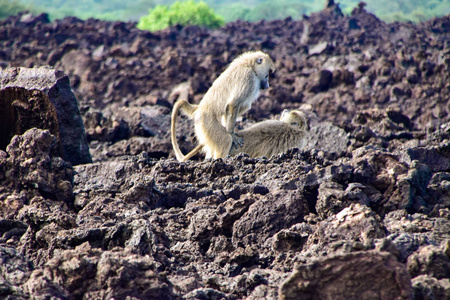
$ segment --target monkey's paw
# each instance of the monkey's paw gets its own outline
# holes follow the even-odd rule
[[[237,149],[243,146],[244,142],[243,138],[233,133],[232,135],[231,133],[232,139],[232,147],[235,147]]]

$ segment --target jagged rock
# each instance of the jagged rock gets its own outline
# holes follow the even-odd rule
[[[145,167],[145,157],[141,157],[133,160],[121,160],[100,164],[102,163],[88,164],[75,167],[76,175],[75,173],[74,182],[76,186],[74,190],[75,198],[75,206],[81,210],[85,223],[88,217],[85,213],[84,208],[89,207],[86,211],[88,215],[94,206],[99,205],[105,213],[109,211],[112,213],[116,211],[118,203],[112,203],[109,205],[105,206],[100,199],[107,198],[111,192],[115,193],[122,205],[130,206],[140,202],[140,209],[148,210],[157,207],[160,197],[154,189],[154,179],[142,172]],[[94,202],[90,196],[95,191],[97,198]],[[132,172],[136,175],[130,176]]]
[[[201,289],[197,289],[185,295],[186,300],[187,299],[205,299],[218,300],[225,299],[227,298],[225,294],[219,291],[215,290],[211,288],[203,288]]]
[[[18,240],[26,231],[27,227],[24,223],[17,221],[6,219],[0,219],[0,235],[1,233],[0,242],[2,243],[11,244],[14,240]]]
[[[323,122],[311,127],[309,133],[306,137],[306,144],[305,149],[313,149],[322,150],[326,153],[331,157],[341,156],[346,153],[350,142],[347,133],[343,129],[336,126],[329,122]]]
[[[439,279],[446,278],[450,278],[450,239],[442,242],[440,246],[435,246],[431,245],[421,248],[418,253],[414,253],[408,258],[407,265],[408,270],[411,275],[411,277],[415,277],[419,275],[427,275]]]
[[[26,291],[34,296],[63,298],[72,297],[82,297],[97,298],[105,296],[117,298],[136,297],[144,297],[148,299],[174,299],[171,284],[158,275],[155,262],[147,256],[143,256],[115,251],[102,251],[90,248],[89,243],[85,243],[72,250],[65,250],[56,252],[53,258],[46,263],[43,270],[39,269],[34,271],[24,286]]]
[[[291,276],[281,286],[279,290],[280,298],[284,300],[291,299],[357,299],[380,298],[411,299],[412,295],[411,280],[403,264],[399,263],[392,254],[385,252],[366,251],[333,256],[317,260],[310,264],[300,265],[296,268]]]
[[[363,205],[357,204],[353,204],[334,215],[331,216],[327,219],[320,222],[308,239],[307,248],[314,246],[314,251],[346,251],[347,246],[346,242],[351,240],[350,248],[358,249],[364,247],[368,248],[372,247],[371,243],[376,239],[383,238],[385,234],[382,229],[380,221],[377,215],[369,208]]]
[[[232,240],[235,247],[248,245],[254,243],[260,244],[280,230],[285,229],[296,223],[303,221],[303,217],[309,213],[306,199],[300,194],[282,192],[264,197],[250,206],[248,210],[233,226],[233,235]]]
[[[333,77],[333,73],[328,70],[322,70],[313,75],[313,78],[311,78],[311,86],[309,89],[310,92],[316,93],[326,91],[331,85]]]
[[[439,146],[427,147],[416,147],[407,149],[404,154],[403,159],[410,164],[413,160],[417,160],[426,165],[434,172],[450,172],[450,142],[443,141]]]
[[[73,201],[72,180],[73,175],[71,166],[59,157],[53,156],[56,151],[56,138],[47,130],[33,128],[20,135],[14,136],[7,148],[4,156],[0,158],[0,195],[2,211],[1,217],[12,218],[17,217],[16,213],[26,205],[31,203],[34,198],[43,198],[59,201],[71,205]]]
[[[57,151],[60,156],[74,165],[91,162],[91,158],[80,113],[79,113],[77,101],[70,88],[68,77],[61,72],[49,68],[42,67],[38,68],[14,68],[0,69],[0,104],[3,108],[0,119],[2,119],[0,149],[4,150],[13,136],[23,134],[27,130],[34,127],[42,129],[48,129],[57,139]]]
[[[0,279],[1,295],[7,299],[26,299],[27,295],[21,286],[27,281],[30,276],[33,269],[32,263],[24,256],[11,247],[0,246]]]
[[[412,282],[414,290],[414,295],[415,299],[430,299],[435,300],[442,299],[446,299],[450,298],[450,283],[448,279],[443,279],[439,280],[433,277],[426,275],[421,275],[412,279]]]
[[[311,55],[320,54],[325,51],[328,46],[328,43],[325,41],[315,45],[314,45],[308,48],[308,54]]]

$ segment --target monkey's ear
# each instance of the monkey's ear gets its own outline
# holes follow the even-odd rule
[[[261,64],[263,62],[263,58],[257,58],[256,62],[259,64]]]
[[[290,112],[288,109],[284,109],[281,115],[281,119],[285,118]]]

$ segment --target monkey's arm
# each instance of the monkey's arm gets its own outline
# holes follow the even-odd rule
[[[237,117],[240,109],[240,105],[227,104],[226,109],[226,118],[225,116],[226,128],[227,132],[231,135],[232,139],[232,147],[238,148],[243,146],[243,142],[244,142],[243,138],[238,136],[234,131]]]

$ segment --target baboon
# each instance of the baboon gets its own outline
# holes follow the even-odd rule
[[[179,161],[184,161],[196,154],[190,153],[184,156],[178,146],[176,139],[175,123],[176,123],[178,111],[181,110],[194,120],[195,135],[200,145],[192,151],[198,151],[202,148],[205,153],[206,158],[221,158],[227,156],[231,148],[242,146],[243,142],[242,138],[235,134],[235,128],[236,118],[249,110],[253,101],[257,99],[261,90],[269,88],[269,72],[274,70],[274,64],[271,58],[265,53],[259,51],[255,52],[247,52],[236,58],[218,78],[214,82],[198,105],[191,104],[184,100],[178,101],[174,106],[172,113],[172,118],[171,133],[172,143],[176,156]]]
[[[245,153],[252,157],[269,157],[286,151],[291,148],[304,148],[305,144],[305,138],[309,130],[309,123],[307,118],[303,112],[298,110],[289,111],[284,110],[279,120],[268,120],[257,123],[236,133],[243,138],[244,144],[237,148],[232,147],[229,152],[229,155],[234,156],[240,153]],[[189,159],[198,153],[202,149],[202,145],[199,145],[187,155],[184,161]]]
[[[252,157],[270,157],[276,154],[282,153],[291,148],[304,148],[305,144],[305,138],[309,130],[309,125],[306,117],[304,113],[298,110],[288,111],[289,110],[284,110],[279,120],[268,120],[260,122],[238,132],[237,134],[243,138],[244,142],[242,147],[230,149],[229,155],[234,156],[240,153],[246,153]]]

